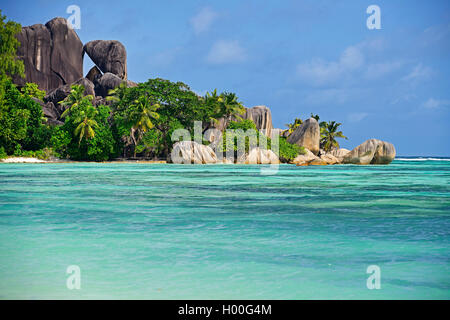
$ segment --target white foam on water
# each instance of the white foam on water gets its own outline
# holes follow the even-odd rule
[[[395,158],[395,160],[404,161],[450,161],[450,159],[448,158],[433,158],[429,157],[431,158]]]

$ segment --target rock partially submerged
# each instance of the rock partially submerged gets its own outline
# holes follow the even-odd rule
[[[208,146],[203,145],[193,141],[182,141],[176,143],[173,147],[171,154],[171,162],[178,164],[192,164],[190,163],[199,164],[206,164],[217,163],[217,157],[213,150]]]
[[[370,139],[355,148],[350,152],[343,158],[343,163],[352,164],[359,164],[363,165],[374,164],[388,164],[394,160],[396,152],[393,144],[376,139]]]
[[[350,152],[350,150],[343,148],[339,148],[341,149],[334,149],[328,153],[330,154],[337,158],[339,162],[342,162],[344,157]]]
[[[298,155],[292,162],[292,163],[297,165],[300,166],[305,166],[310,165],[313,161],[316,163],[320,163],[324,160],[322,160],[311,152],[310,150],[305,148],[306,153]]]
[[[319,124],[315,118],[311,118],[303,122],[300,126],[296,128],[294,132],[287,137],[287,142],[292,144],[296,144],[305,148],[309,150],[315,155],[319,154],[320,144],[320,129]]]
[[[337,164],[341,162],[340,160],[330,153],[327,153],[320,156],[320,159],[328,164],[332,165],[333,164]]]

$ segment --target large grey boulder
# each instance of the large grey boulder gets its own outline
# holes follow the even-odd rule
[[[262,149],[258,147],[257,147],[250,150],[249,153],[244,155],[243,158],[238,160],[237,163],[246,164],[279,164],[280,162],[278,156],[271,150]]]
[[[340,162],[336,157],[329,153],[325,153],[320,156],[320,159],[327,163],[331,165],[340,163]]]
[[[117,87],[121,84],[123,80],[121,78],[114,74],[110,73],[107,73],[103,74],[100,78],[99,77],[95,83],[95,92],[97,96],[99,96],[106,97],[111,89],[113,89]]]
[[[45,102],[51,102],[59,109],[60,107],[59,102],[64,100],[70,93],[72,85],[83,85],[85,89],[84,91],[84,95],[90,95],[95,96],[94,85],[91,81],[85,78],[81,78],[72,83],[61,86],[51,91],[47,94],[45,98]],[[64,111],[63,109],[61,113]]]
[[[355,148],[350,152],[343,158],[343,163],[356,164],[366,165],[371,164],[388,164],[394,160],[396,152],[395,147],[391,143],[382,141],[377,139],[370,139]]]
[[[265,106],[256,106],[251,108],[246,108],[246,112],[243,117],[243,119],[252,120],[255,124],[257,129],[263,132],[266,136],[271,137],[273,126],[272,121],[272,117],[271,112],[269,108]]]
[[[86,52],[87,54],[103,73],[111,73],[116,75],[121,79],[127,79],[127,66],[126,61],[127,59],[126,50],[123,44],[118,41],[114,40],[95,40],[89,42],[85,44],[83,49],[83,53]]]
[[[305,121],[291,133],[287,139],[287,143],[296,144],[304,147],[311,151],[315,155],[319,154],[320,147],[320,129],[319,124],[315,118],[310,118]]]
[[[298,155],[292,162],[292,163],[297,165],[298,166],[320,165],[326,165],[327,163],[319,157],[313,154],[310,150],[306,149],[304,150],[307,151],[303,154]]]
[[[193,141],[182,141],[174,144],[171,154],[171,162],[178,164],[192,164],[190,163],[199,164],[206,164],[217,163],[217,157],[213,150],[208,146],[203,145],[197,143]]]
[[[334,149],[328,153],[330,154],[337,158],[339,162],[342,162],[344,157],[351,151],[349,150],[344,148],[340,148],[338,149]]]
[[[211,123],[210,127],[215,128],[221,131],[225,130],[231,121],[252,120],[255,124],[257,130],[262,131],[267,137],[271,137],[273,128],[271,111],[268,107],[264,106],[256,106],[251,108],[245,108],[245,113],[241,115],[237,116],[233,116],[226,118],[221,118],[216,121]]]
[[[18,58],[24,62],[25,70],[25,79],[18,76],[13,76],[13,82],[22,87],[27,82],[33,82],[37,84],[41,90],[50,91],[63,85],[71,83],[82,77],[83,65],[83,60],[82,55],[83,49],[83,45],[75,31],[69,27],[66,19],[62,18],[54,18],[44,25],[40,24],[36,24],[32,26],[23,27],[20,33],[16,36],[20,43],[17,53]]]
[[[96,79],[94,83],[95,87],[95,92],[96,96],[99,96],[104,98],[108,96],[110,90],[115,88],[119,86],[122,82],[126,82],[127,87],[134,87],[138,86],[138,84],[132,81],[128,80],[124,80],[118,77],[118,76],[111,73],[106,73],[101,76],[98,76],[94,79]]]

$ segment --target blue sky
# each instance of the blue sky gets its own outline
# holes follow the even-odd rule
[[[320,114],[322,120],[335,120],[343,123],[342,130],[350,139],[341,143],[341,147],[352,148],[370,138],[378,138],[395,144],[398,155],[421,155],[450,156],[450,1],[401,1],[360,0],[234,1],[153,1],[39,1],[1,1],[0,7],[6,16],[24,25],[44,23],[56,16],[68,18],[67,7],[74,4],[81,8],[81,29],[76,31],[83,43],[98,39],[113,39],[121,41],[127,48],[129,79],[138,82],[157,77],[185,82],[196,92],[202,94],[213,89],[236,92],[245,106],[266,105],[271,108],[274,126],[282,128],[295,117],[307,118],[311,113]],[[366,26],[366,8],[373,3],[381,8],[381,30],[369,30]],[[92,64],[85,56],[85,74]]]

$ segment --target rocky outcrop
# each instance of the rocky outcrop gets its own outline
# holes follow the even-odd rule
[[[391,143],[382,141],[377,139],[370,139],[355,148],[350,152],[343,158],[343,163],[354,164],[368,165],[369,164],[388,164],[394,160],[396,152],[394,147]]]
[[[343,148],[339,148],[341,149],[334,149],[328,153],[330,154],[337,158],[339,162],[342,162],[344,157],[350,152],[350,150]]]
[[[255,124],[257,130],[262,131],[267,137],[271,137],[273,128],[271,112],[269,108],[265,106],[257,106],[250,108],[245,108],[245,113],[238,116],[240,117],[232,116],[228,118],[220,118],[215,122],[211,122],[209,128],[215,128],[221,131],[225,130],[231,121],[252,120]]]
[[[297,165],[300,166],[306,166],[313,162],[318,163],[322,161],[320,158],[315,155],[309,150],[305,148],[306,153],[298,155],[292,162],[292,163]]]
[[[193,141],[182,141],[174,144],[171,154],[171,162],[179,164],[188,164],[192,163],[197,164],[206,164],[217,163],[217,157],[213,150],[208,146],[203,145],[197,143]]]
[[[114,40],[96,40],[88,42],[84,45],[83,52],[87,54],[103,73],[111,73],[117,76],[121,79],[127,79],[127,69],[126,58],[127,60],[126,50],[122,43],[118,41]]]
[[[119,86],[123,80],[117,76],[111,73],[105,73],[105,74],[96,80],[95,85],[95,92],[97,96],[99,96],[106,97],[111,89],[113,89]]]
[[[332,165],[333,164],[337,164],[341,162],[336,158],[336,157],[329,153],[327,153],[320,156],[321,161],[322,160],[328,164]]]
[[[310,118],[303,122],[300,126],[296,128],[294,132],[291,133],[287,139],[287,142],[301,146],[302,146],[309,150],[315,155],[319,154],[320,140],[320,128],[318,123],[316,119]]]
[[[102,72],[99,70],[97,66],[93,66],[89,71],[85,77],[87,79],[94,83],[102,76]]]
[[[21,32],[17,35],[20,45],[17,51],[17,57],[24,62],[25,70],[25,79],[14,75],[13,80],[17,85],[21,86],[28,82],[33,82],[37,84],[41,90],[50,91],[63,85],[71,83],[82,77],[83,65],[82,53],[83,51],[83,45],[75,31],[70,28],[65,18],[54,18],[44,25],[38,24],[22,28]]]
[[[95,94],[94,88],[94,84],[89,80],[85,78],[81,78],[72,83],[61,86],[53,90],[48,93],[44,100],[47,102],[51,102],[56,106],[57,106],[59,102],[63,100],[70,94],[72,85],[83,85],[85,89],[84,94],[85,95],[90,95],[94,96]]]
[[[244,156],[243,159],[238,160],[237,163],[248,164],[279,164],[280,162],[278,156],[271,150],[262,149],[258,147],[257,147],[250,150],[249,153]]]
[[[243,118],[244,119],[252,120],[255,124],[258,130],[263,132],[267,137],[271,137],[273,127],[272,122],[272,117],[271,112],[269,108],[265,106],[256,106],[251,108],[247,108]]]

